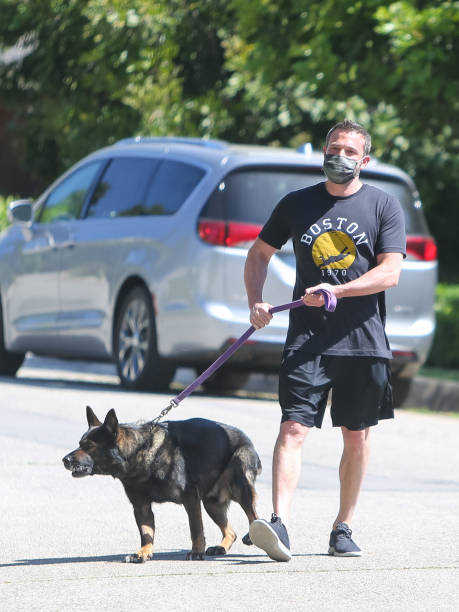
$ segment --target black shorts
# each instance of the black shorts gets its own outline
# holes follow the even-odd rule
[[[321,427],[330,389],[332,389],[331,416],[333,426],[344,426],[351,430],[361,430],[377,424],[380,419],[394,418],[389,359],[375,357],[356,357],[324,355],[317,355],[295,350],[284,351],[279,379],[279,400],[282,411],[282,422],[290,420],[298,422],[309,427]]]

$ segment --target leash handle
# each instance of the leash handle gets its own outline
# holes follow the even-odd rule
[[[314,293],[322,293],[324,300],[324,305],[325,309],[329,312],[333,312],[336,308],[337,302],[337,298],[332,292],[325,289],[322,289]],[[293,309],[298,307],[304,305],[303,299],[301,299],[288,303],[276,306],[270,309],[269,313],[273,314],[284,310]]]
[[[176,406],[208,378],[235,352],[239,349],[256,330],[255,326],[250,326],[242,335],[199,376],[179,394],[171,401],[169,407],[164,411],[168,412],[172,407]],[[322,289],[317,292],[323,294],[325,309],[330,312],[335,310],[337,302],[336,296],[330,291]],[[284,304],[272,307],[269,312],[272,314],[282,311],[297,308],[304,305],[303,299],[298,300]],[[157,419],[162,417],[164,412]]]

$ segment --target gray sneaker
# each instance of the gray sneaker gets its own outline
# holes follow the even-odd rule
[[[263,519],[258,519],[252,522],[249,528],[250,539],[252,540],[253,544],[265,551],[272,560],[279,561],[289,561],[292,557],[290,550],[289,539],[286,527],[282,523],[280,517],[273,513],[270,522]]]
[[[346,557],[355,557],[363,555],[362,554],[361,550],[352,539],[352,531],[346,523],[341,522],[337,524],[335,528],[330,535],[328,555]]]

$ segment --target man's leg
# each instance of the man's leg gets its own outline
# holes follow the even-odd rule
[[[272,492],[273,508],[276,515],[281,517],[283,524],[288,526],[291,505],[294,492],[297,486],[301,470],[302,446],[306,436],[310,428],[294,421],[286,421],[281,424],[279,434],[274,449],[272,469]]]
[[[341,427],[344,446],[339,469],[340,485],[340,504],[339,511],[333,526],[334,527],[339,523],[351,524],[353,516],[369,460],[370,446],[370,427],[360,431],[354,431],[350,430],[345,427]]]
[[[253,543],[267,553],[275,561],[288,561],[292,558],[286,524],[288,520],[292,498],[299,479],[301,464],[301,453],[302,445],[309,428],[293,421],[287,421],[281,424],[280,430],[275,446],[273,458],[273,504],[274,512],[269,523],[263,519],[257,519],[250,524],[249,531],[250,537]]]
[[[368,463],[369,457],[369,428],[361,431],[353,431],[342,426],[344,447],[339,469],[340,483],[340,504],[339,511],[334,523],[329,542],[329,554],[336,556],[355,557],[361,556],[361,550],[353,540],[350,526]]]

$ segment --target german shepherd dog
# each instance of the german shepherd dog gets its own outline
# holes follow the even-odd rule
[[[63,458],[64,465],[76,478],[96,474],[109,475],[120,480],[132,505],[141,540],[141,550],[125,558],[127,562],[144,562],[152,558],[155,523],[151,503],[171,502],[183,505],[188,515],[192,546],[185,559],[203,560],[205,556],[225,555],[236,539],[236,535],[227,518],[227,510],[231,501],[239,502],[250,523],[257,518],[255,506],[256,495],[254,486],[257,475],[261,472],[261,462],[251,441],[241,430],[228,425],[205,419],[197,418],[181,421],[166,421],[161,423],[119,424],[115,411],[111,408],[102,424],[88,405],[86,410],[89,428],[80,440],[79,447]],[[223,533],[221,544],[206,549],[201,512],[201,500],[206,511]],[[250,546],[250,539],[247,533],[242,541]]]

